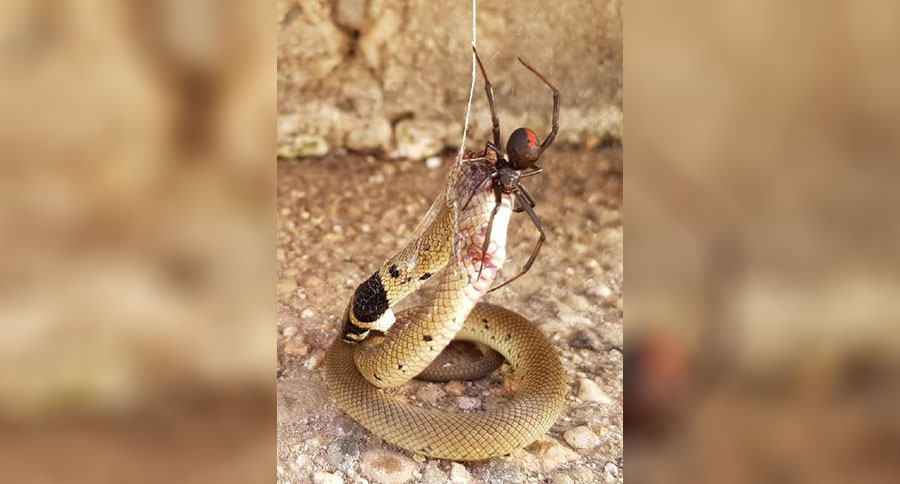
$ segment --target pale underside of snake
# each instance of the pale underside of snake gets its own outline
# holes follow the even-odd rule
[[[344,317],[343,338],[337,337],[326,356],[326,380],[340,408],[370,431],[389,442],[415,453],[453,460],[478,460],[509,454],[541,437],[557,419],[564,404],[567,383],[559,357],[548,339],[529,320],[503,307],[477,302],[489,288],[505,258],[506,234],[513,201],[510,195],[504,193],[489,236],[487,232],[488,220],[496,202],[491,185],[479,183],[492,171],[491,161],[471,155],[452,167],[446,185],[408,243],[355,291]],[[498,358],[460,368],[443,368],[430,365],[452,339],[483,343],[502,355],[513,367],[518,384],[518,391],[504,406],[488,411],[458,413],[418,407],[401,400],[383,389],[400,385],[414,377],[433,379],[470,379],[486,375],[503,361]],[[394,317],[391,307],[434,275],[439,278],[433,293],[425,304],[405,310]],[[482,252],[485,235],[491,238],[486,254]]]

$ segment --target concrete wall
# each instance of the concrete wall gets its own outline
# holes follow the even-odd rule
[[[355,0],[278,0],[278,141],[280,157],[311,156],[348,150],[399,157],[422,158],[459,145],[470,84],[471,2]],[[495,88],[504,142],[510,131],[525,124],[543,137],[550,127],[551,92],[515,60],[521,55],[560,89],[562,101],[559,142],[591,146],[622,139],[622,0],[603,0],[594,2],[529,0],[517,2],[478,2],[478,48]],[[470,129],[472,144],[481,145],[490,134],[490,118],[482,80],[479,74]]]

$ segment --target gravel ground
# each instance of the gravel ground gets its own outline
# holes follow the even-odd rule
[[[388,162],[369,157],[343,156],[311,161],[279,161],[278,166],[277,250],[278,416],[277,470],[279,482],[353,483],[538,482],[569,483],[622,482],[622,327],[623,235],[621,147],[587,151],[550,150],[542,162],[545,174],[528,180],[528,188],[538,201],[537,212],[547,229],[547,241],[528,275],[484,299],[516,310],[536,323],[558,348],[569,379],[569,394],[563,416],[544,438],[509,457],[480,462],[455,463],[412,454],[378,439],[338,410],[325,385],[322,363],[326,349],[337,333],[340,318],[355,286],[401,245],[442,186],[451,156],[438,160]],[[411,402],[450,410],[489,408],[502,402],[515,388],[507,365],[481,381],[440,384],[412,382],[395,391]],[[506,270],[510,276],[525,262],[538,234],[523,214],[511,223]]]

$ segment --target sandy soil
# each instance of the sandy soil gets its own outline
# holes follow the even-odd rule
[[[569,377],[569,397],[563,416],[544,438],[509,457],[485,462],[455,463],[416,456],[384,442],[341,413],[330,396],[322,375],[324,352],[337,333],[340,317],[354,288],[402,243],[442,186],[451,157],[446,155],[439,167],[423,162],[378,160],[371,157],[342,156],[313,161],[279,161],[278,168],[277,270],[278,390],[278,482],[581,482],[622,482],[622,332],[623,232],[621,147],[587,151],[550,150],[541,163],[545,173],[526,183],[538,201],[536,210],[547,230],[547,240],[532,270],[520,280],[485,299],[516,310],[536,323],[556,344]],[[489,408],[502,402],[514,386],[503,382],[510,371],[506,366],[482,381],[441,384],[413,382],[395,391],[412,402],[454,411],[463,408]],[[514,274],[527,258],[538,234],[523,214],[512,219],[506,275]]]

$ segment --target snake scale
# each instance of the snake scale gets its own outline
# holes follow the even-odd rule
[[[492,227],[488,252],[481,253],[489,217],[497,201],[490,186],[478,183],[491,171],[491,160],[469,155],[451,168],[447,184],[407,244],[355,290],[344,317],[343,338],[338,336],[326,355],[326,380],[340,408],[370,431],[389,442],[415,453],[453,460],[478,460],[505,455],[534,441],[549,429],[561,413],[566,393],[566,377],[558,355],[549,340],[527,319],[501,306],[477,302],[489,288],[505,257],[506,235],[513,199],[504,194]],[[499,352],[512,365],[519,385],[515,395],[504,405],[492,410],[467,413],[448,412],[414,406],[382,390],[407,382],[424,370],[453,339],[482,343]],[[394,319],[391,307],[434,275],[439,278],[433,293],[425,304],[405,310]],[[441,379],[441,369],[431,366],[431,377]],[[483,258],[484,266],[479,278],[479,268]],[[471,197],[467,206],[459,206]]]

